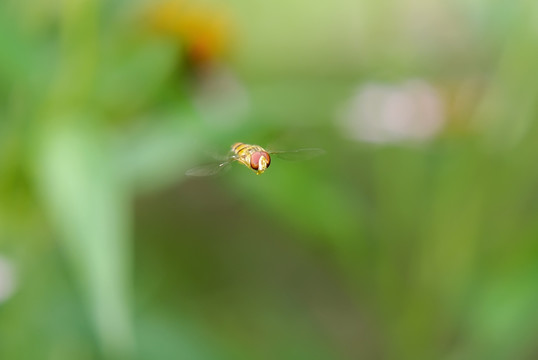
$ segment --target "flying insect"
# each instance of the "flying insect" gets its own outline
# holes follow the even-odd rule
[[[232,163],[236,161],[241,163],[259,175],[266,171],[271,163],[271,155],[274,155],[285,160],[306,160],[321,155],[325,152],[323,149],[315,148],[310,148],[287,151],[269,151],[258,145],[253,145],[237,142],[232,145],[227,157],[222,161],[193,168],[187,171],[185,175],[192,176],[209,176],[214,175],[229,167]]]

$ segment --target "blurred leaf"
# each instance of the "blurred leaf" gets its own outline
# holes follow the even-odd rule
[[[109,146],[97,129],[83,126],[80,120],[84,115],[73,115],[70,121],[58,121],[56,127],[51,127],[44,131],[36,150],[36,179],[39,179],[38,186],[53,222],[60,231],[60,239],[87,300],[105,355],[111,358],[128,355],[133,351],[133,342],[129,307],[130,247],[128,240],[128,228],[129,220],[128,199],[111,160],[107,153]]]

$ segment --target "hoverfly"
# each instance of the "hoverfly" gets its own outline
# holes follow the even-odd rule
[[[232,145],[227,158],[222,161],[196,167],[187,171],[185,175],[192,176],[208,176],[217,174],[224,169],[229,167],[233,162],[238,161],[253,171],[258,175],[262,174],[271,164],[271,155],[274,155],[285,160],[306,160],[323,154],[325,151],[318,148],[301,149],[289,151],[269,151],[257,145],[246,144],[238,142]]]

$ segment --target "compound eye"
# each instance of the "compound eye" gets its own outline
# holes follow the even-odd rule
[[[266,163],[267,163],[266,167],[268,168],[270,166],[271,160],[270,155],[266,152],[264,152],[263,155],[266,159]]]
[[[259,160],[262,155],[262,153],[260,152],[255,152],[251,155],[250,160],[250,165],[252,169],[257,170],[258,170],[259,162]]]

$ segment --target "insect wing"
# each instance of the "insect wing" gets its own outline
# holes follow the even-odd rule
[[[199,176],[197,177],[206,176],[210,176],[215,175],[228,168],[232,161],[224,161],[226,162],[214,163],[200,166],[187,170],[186,173],[187,176]]]
[[[307,160],[323,155],[325,152],[325,150],[318,148],[305,148],[307,149],[302,149],[287,151],[270,151],[269,153],[278,157],[284,160],[294,161]]]

